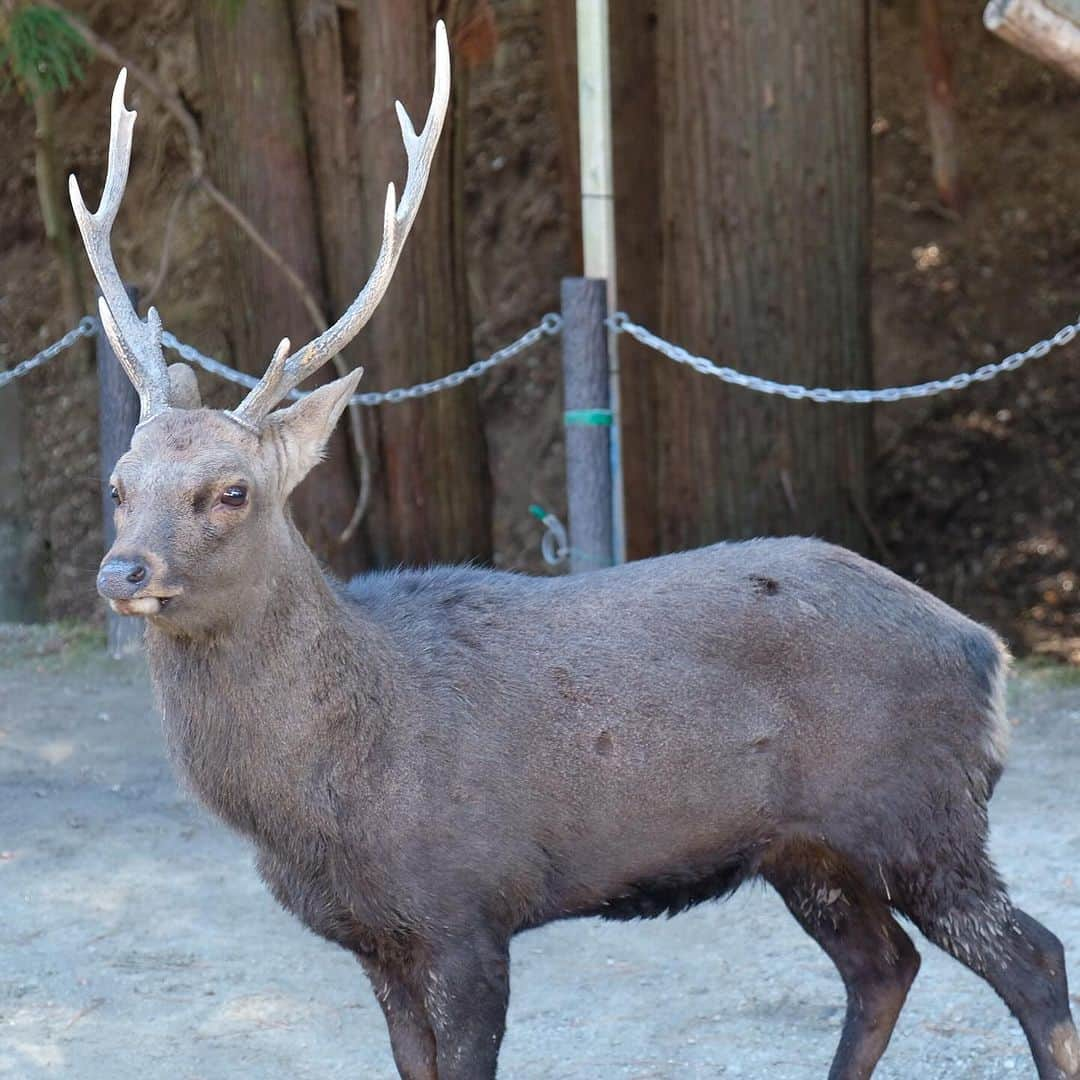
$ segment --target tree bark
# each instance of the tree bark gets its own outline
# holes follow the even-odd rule
[[[581,206],[580,147],[579,137],[575,0],[546,0],[541,6],[544,34],[544,55],[548,85],[558,127],[560,179],[567,218],[571,264],[566,268],[569,275],[581,275],[583,268]]]
[[[209,168],[215,181],[272,243],[325,307],[326,292],[301,86],[301,75],[288,0],[268,0],[226,6],[218,0],[196,0],[195,21],[205,96],[202,120],[208,143]],[[297,348],[319,332],[294,288],[239,230],[225,226],[229,264],[229,318],[235,365],[261,376],[279,340],[287,335]],[[351,516],[357,488],[342,426],[332,438],[327,460],[294,493],[291,504],[299,526],[314,551],[340,573],[349,574],[364,565],[363,550],[359,545],[340,545],[337,539]],[[310,380],[313,386],[336,376],[330,365]]]
[[[865,386],[870,384],[868,313],[869,156],[868,13],[866,0],[718,0],[657,6],[659,104],[661,333],[693,351],[752,373],[810,385]],[[857,547],[864,541],[859,511],[864,506],[870,433],[868,408],[793,402],[732,387],[655,357],[654,441],[627,440],[626,454],[653,454],[654,486],[627,484],[628,521],[656,523],[648,545],[667,550],[766,533],[812,533]],[[627,476],[646,465],[627,463]],[[645,553],[635,536],[630,550]]]
[[[373,498],[363,529],[373,557],[379,564],[491,559],[491,482],[475,383],[418,400],[371,410],[368,425],[374,472]],[[464,64],[455,63],[451,104],[423,204],[385,300],[352,349],[366,368],[365,388],[382,390],[436,378],[467,365],[472,358],[472,333],[465,274],[463,216],[464,128],[467,76]],[[387,182],[393,180],[400,195],[404,180],[405,157],[393,108],[394,97],[404,101],[418,131],[432,96],[434,21],[446,18],[451,42],[470,5],[452,0],[368,0],[343,39],[344,64],[356,71],[356,114],[350,125],[358,171],[357,220],[348,225],[349,244],[369,269],[378,250]],[[329,275],[336,293],[354,295],[367,275],[350,264],[340,278],[333,263]]]
[[[613,115],[613,152],[618,279],[618,306],[638,322],[651,327],[659,326],[661,265],[660,157],[661,133],[657,77],[658,0],[623,0],[609,8]],[[660,360],[652,351],[625,336],[618,338],[626,548],[627,559],[643,558],[661,550],[660,523],[656,515],[658,478],[654,448],[658,438],[656,400]]]

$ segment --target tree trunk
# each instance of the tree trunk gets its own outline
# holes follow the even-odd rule
[[[661,334],[696,352],[751,373],[810,385],[865,386],[870,384],[868,313],[868,14],[866,0],[715,0],[711,3],[658,5],[660,212]],[[657,548],[669,550],[757,534],[807,533],[862,546],[869,431],[869,408],[793,402],[732,387],[655,357],[655,438],[651,445],[628,440],[627,453],[654,455],[655,486],[626,484],[630,523],[654,520]]]
[[[661,265],[660,158],[661,135],[657,78],[657,33],[659,0],[625,0],[609,8],[613,115],[613,152],[618,278],[618,306],[636,321],[651,327],[659,326]],[[657,441],[656,382],[662,362],[652,351],[625,336],[618,338],[626,546],[627,559],[643,558],[661,550],[660,525],[656,512],[657,474],[654,447]]]
[[[544,31],[544,55],[547,79],[547,91],[552,101],[558,127],[560,179],[567,220],[571,261],[566,274],[579,277],[583,270],[581,202],[580,150],[578,103],[576,33],[576,0],[544,0],[540,8]]]
[[[414,401],[381,407],[368,413],[368,430],[373,458],[374,486],[364,529],[374,559],[381,564],[491,559],[491,483],[475,383]],[[452,101],[423,204],[385,300],[353,348],[366,369],[365,388],[382,390],[432,379],[467,365],[472,357],[472,335],[465,276],[463,219],[464,125],[467,74],[464,63],[455,63]],[[355,221],[348,224],[349,243],[369,269],[378,250],[387,182],[394,180],[399,196],[404,182],[405,156],[393,108],[394,97],[403,100],[419,131],[432,95],[434,26],[437,17],[446,18],[451,39],[468,12],[469,4],[423,0],[369,0],[343,35],[343,63],[356,72],[356,115],[350,126],[359,170]],[[335,295],[354,295],[367,273],[349,265],[341,275],[331,266]]]
[[[218,0],[196,0],[195,21],[204,85],[203,125],[208,138],[210,170],[217,184],[246,214],[326,307],[320,238],[308,151],[299,62],[288,0],[263,0],[227,6]],[[279,340],[287,335],[297,348],[319,331],[294,288],[237,228],[223,222],[229,261],[229,318],[235,365],[261,376]],[[299,487],[291,500],[297,522],[312,548],[339,573],[350,574],[364,564],[362,547],[337,542],[353,511],[357,488],[343,430],[339,428],[331,442],[327,461]],[[336,376],[330,365],[312,379],[312,386]]]

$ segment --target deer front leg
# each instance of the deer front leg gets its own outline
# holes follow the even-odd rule
[[[509,943],[487,934],[478,934],[468,938],[442,944],[429,960],[422,975],[425,1010],[435,1036],[438,1080],[495,1080],[499,1048],[503,1037],[509,996]]]
[[[387,1024],[394,1061],[402,1080],[439,1080],[436,1064],[436,1048],[435,1039],[422,999],[400,973],[382,968],[367,956],[360,955],[359,959],[370,979]]]

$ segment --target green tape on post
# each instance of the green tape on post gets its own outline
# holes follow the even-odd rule
[[[613,415],[610,409],[597,408],[595,409],[583,409],[569,410],[564,413],[564,421],[566,425],[601,426],[613,426]]]

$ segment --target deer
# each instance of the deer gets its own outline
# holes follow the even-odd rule
[[[259,382],[234,410],[202,408],[192,370],[164,361],[160,315],[137,315],[111,255],[111,232],[126,184],[135,114],[124,106],[125,72],[114,85],[106,182],[98,210],[91,215],[72,176],[71,202],[100,291],[100,321],[140,398],[140,421],[111,478],[117,537],[101,563],[96,587],[115,612],[144,619],[147,660],[171,760],[194,796],[253,845],[258,872],[277,901],[310,929],[354,955],[370,980],[387,1025],[394,1062],[404,1080],[488,1080],[495,1077],[509,999],[509,944],[516,934],[556,920],[593,916],[622,921],[676,914],[758,878],[774,888],[798,923],[832,960],[846,989],[847,1009],[830,1076],[836,1080],[868,1078],[885,1051],[921,959],[898,917],[989,983],[1022,1025],[1041,1080],[1080,1080],[1080,1043],[1070,1010],[1063,944],[1013,902],[988,853],[988,802],[1004,767],[1010,726],[1004,702],[1008,655],[998,636],[889,570],[824,540],[795,537],[726,542],[573,576],[535,577],[467,565],[371,572],[344,583],[323,570],[290,516],[289,494],[316,465],[362,374],[358,370],[277,407],[360,332],[387,290],[424,193],[450,96],[450,61],[445,26],[436,26],[433,98],[421,133],[397,104],[408,169],[400,204],[389,184],[381,245],[369,279],[337,322],[297,352],[283,339]]]

